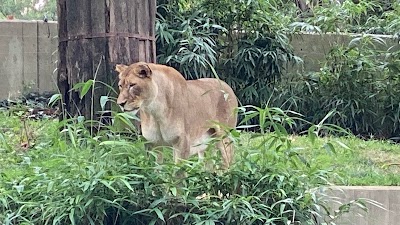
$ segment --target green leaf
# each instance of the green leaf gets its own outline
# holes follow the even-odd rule
[[[78,116],[77,119],[78,123],[80,123],[84,122],[85,118],[84,116]]]
[[[108,182],[104,180],[100,180],[100,184],[101,183],[105,186],[111,190],[115,193],[118,194],[118,191],[110,185],[112,184],[110,183],[114,183],[112,181]]]
[[[79,82],[81,83],[76,83],[71,90],[78,90],[82,88],[85,84],[86,83]]]
[[[308,129],[308,137],[313,145],[314,143],[315,145],[315,141],[317,137],[316,131],[316,127],[317,126],[313,125]]]
[[[132,187],[127,180],[123,179],[120,179],[125,185],[127,188],[133,192],[134,191]]]
[[[165,222],[165,221],[164,217],[162,213],[158,208],[154,208],[153,211],[157,214],[158,218],[164,222]]]
[[[102,110],[104,111],[105,110],[105,106],[109,99],[109,97],[107,96],[101,96],[100,99],[100,105]]]
[[[75,210],[73,207],[70,211],[69,216],[70,221],[72,225],[75,225],[75,219],[74,218],[75,214]]]
[[[286,206],[286,204],[282,204],[284,203],[280,204],[280,215],[283,215],[284,210]]]
[[[212,220],[206,220],[205,222],[204,220],[204,225],[215,225],[215,222]]]
[[[149,225],[155,225],[157,221],[158,220],[154,219],[150,221]]]
[[[72,142],[73,147],[76,148],[77,146],[77,145],[73,131],[71,126],[68,126],[67,132],[71,142]]]
[[[113,141],[104,141],[99,144],[101,146],[126,146],[131,147],[132,145],[132,143],[127,141],[121,140],[117,140]]]
[[[86,95],[89,90],[94,84],[95,83],[93,79],[92,81],[91,79],[87,81],[86,81],[83,86],[80,93],[80,97],[81,99]]]
[[[327,150],[328,153],[332,153],[336,154],[336,152],[334,147],[331,143],[327,142],[329,143],[325,143],[323,147]]]
[[[345,144],[342,142],[338,140],[336,140],[336,143],[340,145],[342,147],[348,150],[350,150],[350,147],[349,147]]]
[[[336,109],[329,111],[325,117],[318,123],[318,126],[322,126],[324,122],[336,112]]]
[[[48,103],[49,106],[54,106],[54,105],[57,101],[61,99],[61,94],[55,94],[53,95],[52,95]]]
[[[50,181],[48,184],[47,189],[47,193],[49,193],[52,189],[54,185],[54,181]]]
[[[158,199],[151,203],[149,207],[152,208],[154,208],[161,203],[166,203],[166,202],[165,198],[160,198],[162,199]]]
[[[172,187],[171,189],[170,187],[170,190],[173,196],[177,196],[177,191],[176,187]]]

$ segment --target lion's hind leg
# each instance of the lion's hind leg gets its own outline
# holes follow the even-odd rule
[[[228,138],[224,138],[217,143],[217,148],[220,150],[223,162],[223,165],[225,169],[228,169],[233,162],[234,150],[234,146],[232,141]]]
[[[224,169],[228,169],[231,164],[232,164],[234,152],[233,142],[228,138],[226,136],[225,131],[220,128],[222,127],[216,126],[213,128],[209,130],[213,132],[212,135],[215,141],[214,143],[216,148],[220,150],[221,155]],[[211,147],[215,150],[214,146],[209,146]],[[214,156],[215,155],[216,151],[213,151]]]

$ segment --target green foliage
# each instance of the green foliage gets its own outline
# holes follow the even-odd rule
[[[8,15],[13,15],[17,19],[35,19],[42,20],[46,14],[49,20],[54,20],[57,12],[56,7],[56,0],[49,0],[43,1],[43,5],[37,5],[38,1],[26,0],[0,0],[0,19],[5,17]]]
[[[344,1],[339,4],[335,1],[327,1],[323,0],[321,5],[313,6],[311,15],[307,15],[305,19],[301,19],[296,22],[304,22],[311,26],[319,28],[322,32],[342,32],[384,34],[395,34],[399,32],[399,17],[398,19],[400,3],[396,0],[349,1]]]
[[[176,1],[166,1],[158,7],[157,38],[158,61],[173,66],[183,73],[185,77],[191,79],[213,76],[209,65],[214,67],[218,76],[232,86],[243,105],[250,104],[262,107],[267,104],[294,110],[304,115],[306,120],[314,122],[321,120],[327,113],[334,109],[336,113],[327,122],[347,128],[357,134],[385,137],[399,137],[398,104],[398,52],[395,46],[388,53],[378,50],[383,40],[369,37],[353,40],[350,46],[333,48],[326,58],[326,63],[320,72],[305,74],[298,76],[289,76],[285,70],[289,62],[301,62],[299,58],[293,55],[289,41],[290,34],[299,31],[328,32],[373,32],[395,34],[398,30],[398,17],[399,3],[395,1],[345,1],[340,4],[327,1],[313,7],[311,16],[304,18],[297,16],[292,2],[280,1],[239,0],[235,1]],[[301,123],[291,131],[301,132],[309,128],[308,123]],[[382,32],[374,31],[375,27],[381,27]]]
[[[399,127],[400,122],[398,115],[400,108],[398,95],[400,92],[398,73],[400,69],[400,60],[393,61],[393,57],[399,53],[386,53],[372,48],[371,45],[379,45],[384,43],[384,41],[376,37],[367,36],[353,39],[347,47],[341,47],[332,49],[328,56],[326,65],[320,74],[322,94],[321,95],[321,101],[325,103],[326,107],[336,108],[341,115],[334,121],[328,121],[341,126],[345,126],[356,133],[372,134],[385,136],[389,136],[400,132]],[[388,57],[389,62],[386,62],[384,57]],[[387,129],[381,129],[382,126]]]
[[[212,76],[209,64],[215,68],[219,76],[233,87],[243,104],[249,104],[264,105],[267,100],[267,91],[272,83],[280,78],[285,71],[286,63],[300,60],[293,55],[289,42],[287,25],[291,22],[294,11],[293,4],[289,4],[279,1],[265,1],[257,0],[245,1],[241,0],[231,1],[211,1],[205,0],[194,3],[187,3],[185,7],[175,7],[178,1],[170,1],[158,6],[157,37],[158,62],[170,65],[181,71],[185,77],[192,79]]]
[[[94,137],[85,129],[84,121],[76,119],[47,128],[41,147],[32,149],[28,152],[10,156],[18,160],[13,165],[2,169],[0,175],[0,220],[2,224],[172,224],[317,224],[325,219],[328,224],[332,224],[354,203],[347,203],[338,211],[329,211],[329,201],[322,188],[332,174],[300,156],[301,148],[294,147],[291,139],[283,128],[287,124],[294,124],[294,119],[287,116],[287,113],[275,108],[253,108],[246,111],[245,120],[256,117],[265,122],[259,124],[261,130],[267,131],[270,127],[277,128],[269,135],[249,134],[245,139],[234,129],[227,134],[237,147],[236,163],[227,171],[212,170],[204,169],[204,162],[193,159],[177,165],[173,163],[170,148],[160,149],[164,151],[165,161],[162,165],[156,163],[156,150],[145,152],[142,140],[132,140],[106,128]],[[366,209],[361,202],[355,200],[355,205]],[[319,129],[330,129],[320,122]],[[64,127],[61,133],[56,132],[60,126]],[[8,149],[3,142],[0,149]],[[320,148],[315,141],[313,147]],[[178,176],[184,172],[184,178]],[[208,160],[220,160],[212,158]]]
[[[300,155],[305,158],[307,158],[311,165],[318,165],[319,168],[340,175],[329,178],[329,182],[338,185],[363,186],[398,186],[400,183],[400,178],[398,175],[400,168],[396,162],[400,162],[400,148],[398,144],[386,140],[363,140],[354,136],[340,137],[340,138],[331,136],[323,138],[316,138],[312,144],[308,136],[292,136],[292,143],[294,148],[301,148]],[[334,146],[334,152],[330,149],[328,142]],[[320,148],[315,148],[315,146],[320,146]]]
[[[359,27],[362,21],[369,11],[372,11],[379,6],[375,1],[360,1],[359,3],[355,3],[352,1],[345,1],[341,4],[337,4],[336,2],[332,1],[326,1],[324,6],[318,7],[318,6],[313,9],[313,16],[307,19],[309,23],[319,27],[323,31],[344,32],[348,32],[355,27]]]
[[[157,36],[157,61],[163,64],[167,64],[176,68],[184,74],[187,78],[196,79],[203,77],[210,77],[211,75],[208,64],[215,65],[217,61],[216,42],[214,37],[216,36],[218,31],[223,30],[223,28],[214,23],[212,19],[203,14],[199,11],[181,13],[170,5],[161,5],[159,8],[158,19],[156,23]]]
[[[347,46],[336,46],[328,53],[324,65],[319,72],[299,76],[295,76],[276,86],[276,91],[271,98],[271,105],[276,105],[302,113],[306,120],[314,122],[321,120],[330,110],[335,109],[335,115],[327,119],[328,123],[347,128],[357,135],[390,138],[399,137],[400,87],[399,78],[400,66],[399,55],[400,57],[399,45],[395,45],[387,51],[379,50],[387,48],[384,41],[380,37],[370,36],[355,37]],[[308,124],[297,127],[299,132]]]

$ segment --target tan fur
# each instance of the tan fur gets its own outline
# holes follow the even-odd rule
[[[117,102],[125,112],[139,109],[141,121],[141,128],[143,136],[155,146],[171,146],[174,150],[174,160],[185,159],[197,153],[202,158],[207,147],[204,142],[211,137],[222,136],[223,130],[213,121],[235,128],[237,121],[237,115],[234,110],[238,105],[237,99],[232,89],[223,81],[212,78],[206,78],[188,81],[176,70],[171,67],[157,64],[139,62],[129,66],[117,64],[116,69],[119,73],[119,85],[120,91]],[[233,147],[226,137],[218,145],[226,168],[231,164],[233,157]]]

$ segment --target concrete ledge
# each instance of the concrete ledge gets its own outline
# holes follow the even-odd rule
[[[347,224],[352,225],[396,225],[400,224],[400,187],[396,186],[335,186],[326,192],[327,195],[334,197],[341,203],[347,203],[356,199],[365,199],[366,206],[368,209],[368,213],[355,207],[350,210],[350,213],[344,215],[337,223],[339,225],[343,225]],[[334,203],[333,209],[338,209],[340,203]]]

